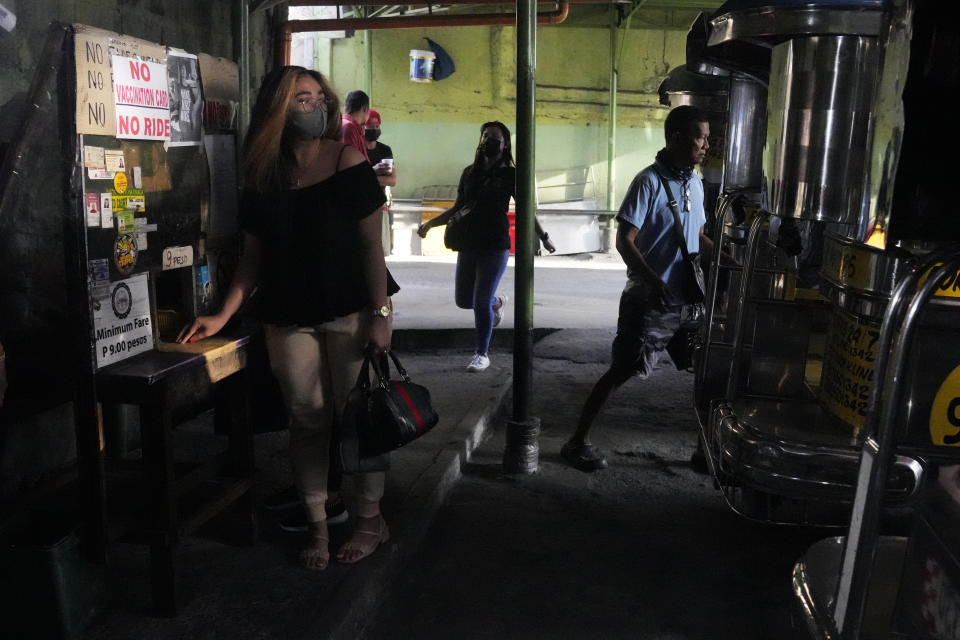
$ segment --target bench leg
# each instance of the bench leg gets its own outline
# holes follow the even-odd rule
[[[175,488],[172,423],[166,391],[166,384],[161,382],[155,391],[154,400],[141,406],[142,446],[146,493],[146,519],[148,532],[151,537],[151,579],[154,604],[160,614],[175,616],[177,609],[177,583],[175,555],[179,541],[178,530],[177,498]]]
[[[247,369],[242,369],[219,383],[224,386],[225,407],[221,405],[218,410],[226,412],[229,422],[229,445],[230,473],[237,477],[248,477],[256,473],[252,423],[249,398],[251,394]],[[255,484],[238,500],[237,505],[243,526],[240,532],[241,539],[248,544],[254,544],[259,536],[259,508],[258,489]]]

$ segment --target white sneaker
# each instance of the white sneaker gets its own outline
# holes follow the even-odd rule
[[[474,355],[470,363],[467,367],[467,372],[479,372],[484,370],[489,367],[490,363],[489,357],[485,355],[475,354]]]
[[[504,307],[508,300],[507,295],[497,296],[498,304],[497,306],[493,308],[494,317],[493,322],[493,327],[498,327],[502,323],[504,312]]]

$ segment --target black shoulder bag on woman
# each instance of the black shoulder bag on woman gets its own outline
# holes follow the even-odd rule
[[[668,203],[673,215],[675,235],[680,245],[683,258],[683,296],[686,303],[701,305],[705,300],[705,280],[698,254],[689,254],[678,209],[678,205],[666,179],[657,171],[658,176],[666,192]],[[698,320],[696,322],[681,324],[667,345],[667,351],[671,359],[679,370],[692,370],[696,350],[699,346],[699,318],[703,314],[697,313]]]
[[[466,225],[462,224],[462,220],[472,213],[478,204],[479,194],[478,197],[462,205],[455,211],[447,221],[444,234],[444,243],[447,248],[456,251],[461,249],[467,237],[467,232]],[[476,189],[481,192],[488,191],[491,187],[491,175],[487,175],[483,177],[481,184]]]
[[[461,249],[466,238],[466,226],[460,223],[464,218],[472,212],[476,202],[467,203],[458,208],[456,212],[451,215],[446,224],[444,234],[444,243],[447,248],[455,251]]]

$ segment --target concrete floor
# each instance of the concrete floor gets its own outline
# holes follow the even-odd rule
[[[595,253],[570,256],[543,256],[535,258],[534,326],[546,328],[604,328],[615,326],[620,293],[626,281],[626,269],[618,254]],[[389,257],[386,264],[402,288],[394,298],[395,312],[395,330],[473,328],[472,311],[457,308],[454,301],[455,256],[445,257]],[[514,299],[514,259],[510,258],[498,291]],[[513,328],[512,304],[504,318],[503,328]]]
[[[655,640],[777,640],[790,638],[791,569],[810,543],[827,535],[822,531],[750,523],[729,511],[709,477],[695,473],[688,463],[696,443],[696,419],[690,406],[693,377],[668,365],[645,382],[634,378],[615,393],[595,424],[594,441],[607,452],[610,468],[588,475],[564,465],[558,450],[572,430],[584,398],[605,367],[611,330],[567,330],[548,336],[536,345],[534,414],[542,419],[539,471],[533,476],[504,475],[501,465],[505,430],[499,427],[473,455],[407,573],[364,636],[371,639],[410,638],[517,639],[608,638]]]
[[[320,575],[298,567],[296,557],[302,538],[278,531],[276,514],[264,512],[262,536],[252,547],[231,542],[231,519],[222,517],[185,541],[179,555],[184,604],[176,619],[157,618],[150,611],[147,553],[139,546],[119,545],[111,555],[112,601],[84,637],[90,640],[123,639],[462,638],[560,638],[779,639],[789,637],[790,568],[807,546],[827,533],[749,524],[729,511],[708,477],[695,474],[687,464],[697,438],[691,400],[692,376],[666,368],[647,381],[631,380],[615,395],[597,423],[595,441],[609,453],[610,469],[589,476],[563,465],[558,454],[594,381],[606,367],[625,270],[616,255],[537,259],[536,326],[562,329],[536,343],[534,414],[543,419],[539,473],[525,477],[502,475],[500,461],[503,448],[503,406],[508,408],[512,360],[508,348],[492,352],[493,367],[479,375],[464,372],[472,340],[472,315],[452,304],[454,264],[448,260],[390,260],[388,265],[404,290],[397,296],[396,341],[405,365],[432,393],[442,420],[434,432],[395,453],[383,509],[392,531],[391,542],[357,566],[336,565]],[[257,458],[265,494],[290,482],[284,433],[257,435]],[[178,450],[188,457],[218,444],[202,421],[181,432]],[[494,343],[509,345],[510,314]],[[512,295],[512,270],[508,270],[501,291]],[[332,530],[335,546],[350,529]]]

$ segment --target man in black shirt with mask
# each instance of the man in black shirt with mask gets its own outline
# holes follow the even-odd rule
[[[397,181],[392,150],[389,146],[379,142],[381,131],[381,116],[376,110],[370,109],[364,128],[365,145],[370,162],[387,199],[382,217],[384,225],[382,237],[385,254],[389,255],[392,247],[391,236],[391,218],[389,214],[389,207],[392,199],[389,187],[396,187]]]
[[[381,131],[381,115],[376,111],[371,109],[365,125],[364,135],[367,152],[372,166],[382,187],[395,187],[397,182],[392,150],[389,146],[379,142]],[[390,198],[388,192],[388,203]]]

